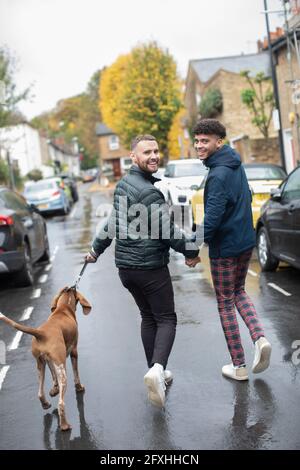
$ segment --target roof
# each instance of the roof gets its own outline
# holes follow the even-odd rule
[[[190,60],[190,66],[193,67],[201,82],[206,82],[216,73],[221,69],[238,74],[244,70],[249,70],[251,75],[255,75],[260,72],[264,72],[267,77],[271,75],[269,52],[262,52],[257,54],[246,54],[235,56],[220,57],[195,60]]]
[[[103,123],[97,123],[96,126],[96,130],[95,128],[96,134],[98,136],[115,135],[115,133]]]

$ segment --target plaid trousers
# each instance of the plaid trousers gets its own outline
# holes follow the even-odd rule
[[[264,336],[264,332],[261,323],[259,322],[255,308],[251,300],[245,291],[245,281],[252,252],[252,250],[244,253],[238,257],[234,257],[210,259],[211,272],[218,305],[218,309],[222,326],[233,365],[238,366],[245,364],[245,359],[243,347],[241,341],[239,328],[235,308],[235,306],[247,326],[253,342]]]

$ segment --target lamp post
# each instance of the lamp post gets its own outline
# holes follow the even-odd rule
[[[270,59],[271,71],[271,75],[273,84],[275,104],[275,113],[277,114],[278,124],[278,133],[279,145],[282,167],[286,169],[285,159],[283,138],[282,131],[282,127],[280,107],[277,78],[272,49],[270,33],[269,19],[268,15],[269,13],[267,4],[267,0],[264,0],[264,11],[266,22],[267,35],[268,43],[268,48]]]

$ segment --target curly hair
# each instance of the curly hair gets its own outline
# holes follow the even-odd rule
[[[196,135],[202,134],[209,135],[215,135],[223,139],[226,137],[226,130],[225,126],[218,121],[219,120],[208,118],[203,118],[198,121],[193,130],[193,134]]]

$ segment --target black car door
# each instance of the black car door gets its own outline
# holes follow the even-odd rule
[[[286,194],[290,202],[289,207],[289,211],[292,216],[292,234],[291,238],[292,250],[292,255],[296,260],[296,264],[300,266],[300,168],[297,168],[290,174],[284,191]]]
[[[290,262],[295,263],[297,257],[300,257],[299,239],[300,227],[299,217],[300,215],[300,168],[296,168],[289,176],[283,187],[281,199],[279,206],[280,208],[277,214],[280,216],[280,224],[274,232],[273,236],[275,237],[275,245],[276,251],[280,255],[281,259],[285,259]],[[297,218],[299,224],[298,231],[298,235],[296,230]]]

